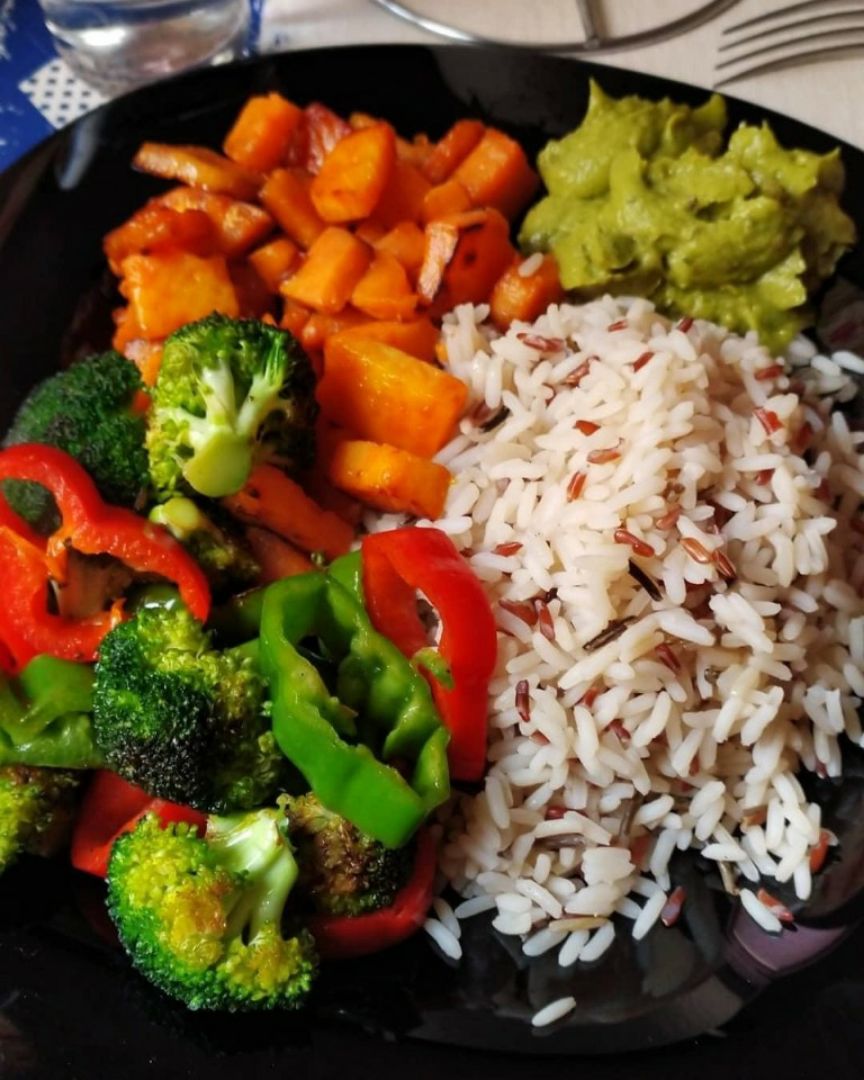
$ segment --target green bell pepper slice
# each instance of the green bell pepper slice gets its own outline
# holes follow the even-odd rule
[[[432,810],[446,800],[450,791],[446,751],[450,735],[442,724],[428,686],[395,645],[375,631],[361,603],[338,581],[324,572],[312,572],[280,581],[266,589],[260,627],[262,668],[270,684],[274,735],[279,745],[325,805],[389,848],[402,847]],[[336,695],[330,693],[315,666],[297,650],[301,640],[317,636],[336,665]],[[410,771],[410,782],[395,765]]]
[[[59,768],[86,769],[102,767],[104,760],[93,739],[91,721],[94,673],[92,667],[42,654],[30,661],[16,681],[0,677],[0,765],[16,764]]]

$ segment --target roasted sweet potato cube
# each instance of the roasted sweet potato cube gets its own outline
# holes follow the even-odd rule
[[[324,375],[318,386],[318,398],[325,416],[334,423],[349,429],[362,438],[378,442],[386,442],[424,457],[432,457],[450,439],[468,395],[465,384],[448,373],[379,341],[340,333],[329,338],[325,345]]]
[[[557,263],[553,255],[545,255],[538,268],[528,276],[519,271],[525,260],[519,258],[503,273],[493,288],[490,303],[491,316],[497,327],[504,331],[516,320],[532,323],[553,303],[560,301],[564,295],[559,276]]]
[[[261,175],[226,158],[209,148],[191,145],[172,145],[145,141],[141,146],[133,159],[132,166],[143,172],[166,179],[178,181],[189,186],[246,200],[256,197],[263,181]]]
[[[154,202],[178,211],[201,211],[210,218],[216,234],[216,250],[232,259],[239,257],[264,239],[274,228],[273,218],[260,206],[226,196],[188,187],[179,187],[159,196]]]
[[[515,141],[497,129],[488,128],[480,140],[452,174],[467,190],[474,205],[480,207],[494,207],[508,218],[512,218],[527,205],[539,185],[539,178],[530,165],[522,147]]]
[[[188,253],[172,251],[148,255],[133,255],[124,260],[121,269],[120,293],[129,301],[130,318],[140,331],[138,335],[147,339],[163,338],[185,324],[201,318],[215,311],[236,318],[240,313],[239,301],[224,256],[199,257]]]
[[[304,120],[303,110],[279,94],[272,92],[266,95],[251,97],[246,103],[225,140],[223,148],[227,157],[244,167],[259,173],[266,173],[286,162],[290,146]]]
[[[176,210],[156,202],[149,202],[135,212],[129,220],[105,236],[103,248],[113,273],[119,274],[122,261],[132,254],[171,250],[180,250],[199,255],[210,255],[218,249],[216,230],[208,214],[196,209]]]
[[[346,306],[356,285],[365,272],[371,258],[371,249],[348,230],[330,225],[318,238],[309,250],[305,261],[298,271],[281,284],[280,292],[285,297],[327,314],[336,314]]]
[[[296,245],[287,236],[280,236],[252,252],[247,258],[271,292],[278,293],[280,285],[290,274],[298,263],[300,254]]]
[[[348,439],[337,444],[330,457],[327,468],[328,476],[334,486],[373,507],[386,512],[405,513],[434,520],[442,515],[451,479],[449,471],[443,466],[396,447],[363,440]]]
[[[333,223],[345,223],[360,220],[369,216],[378,204],[394,170],[395,156],[395,136],[389,124],[379,123],[352,132],[340,140],[325,158],[317,175],[312,181],[310,195],[316,210],[323,220]]]
[[[309,193],[311,178],[305,171],[297,169],[276,169],[268,178],[261,193],[262,202],[289,237],[305,250],[309,248],[323,231],[326,225],[316,211]]]

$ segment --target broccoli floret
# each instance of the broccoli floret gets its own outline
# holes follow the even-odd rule
[[[255,320],[235,320],[216,314],[181,328],[166,340],[158,379],[154,392],[147,440],[151,478],[159,495],[164,498],[186,487],[212,499],[232,494],[243,486],[254,464],[267,460],[284,468],[301,468],[311,464],[314,452],[315,377],[308,359],[290,334]]]
[[[218,592],[234,592],[255,582],[260,574],[260,568],[248,546],[227,526],[218,521],[218,508],[206,515],[189,497],[175,496],[153,508],[150,514],[151,520],[169,529],[173,536],[183,544],[203,569],[213,589]]]
[[[145,437],[146,425],[144,416],[132,408],[134,396],[142,387],[138,371],[132,363],[116,352],[107,352],[81,361],[39,383],[23,402],[5,439],[5,445],[36,442],[55,446],[77,459],[92,477],[104,499],[111,503],[132,507],[136,505],[149,484]],[[58,524],[56,508],[50,494],[38,484],[8,480],[2,489],[13,508],[40,531],[51,532]]]
[[[257,642],[223,651],[214,649],[209,635],[180,603],[164,607],[144,607],[130,620],[114,628],[101,643],[94,690],[93,725],[94,736],[111,769],[155,795],[215,813],[261,806],[283,789],[289,765],[275,742],[267,713],[266,684],[257,666]]]
[[[313,793],[285,799],[289,835],[296,848],[300,872],[298,891],[315,911],[328,914],[355,916],[390,905],[411,873],[412,853],[411,848],[389,849],[362,833],[351,823],[324,807]]]
[[[149,815],[113,846],[108,873],[108,907],[123,943],[137,969],[156,986],[192,1009],[244,1010],[298,1007],[304,1003],[318,967],[314,941],[305,929],[287,938],[282,929],[284,908],[297,877],[297,866],[278,810],[266,809],[243,815],[209,819],[204,840],[184,823],[161,828],[156,815]]]
[[[72,825],[79,778],[76,774],[64,770],[11,765],[0,767],[0,874],[4,871],[24,852],[41,855],[51,855],[61,847]]]

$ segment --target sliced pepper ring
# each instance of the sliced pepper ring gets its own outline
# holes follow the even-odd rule
[[[192,558],[168,532],[127,509],[105,504],[90,476],[75,459],[54,447],[38,444],[20,444],[0,451],[0,481],[9,479],[31,481],[45,487],[55,499],[61,518],[61,527],[44,545],[4,502],[0,506],[0,578],[9,585],[0,617],[0,636],[20,668],[34,655],[45,653],[65,659],[84,661],[94,660],[102,638],[122,616],[121,604],[87,619],[66,619],[48,612],[46,604],[49,578],[63,578],[66,552],[70,545],[84,555],[106,554],[118,559],[136,572],[158,575],[177,584],[183,601],[195,617],[205,622],[210,610],[210,592],[205,575]]]
[[[281,749],[299,769],[323,804],[387,847],[404,846],[428,814],[450,795],[446,751],[449,735],[441,723],[427,685],[392,643],[375,631],[361,604],[340,584],[319,571],[283,580],[267,589],[263,605],[260,636],[262,664],[270,685],[274,735]],[[299,653],[297,646],[309,636],[317,636],[337,665],[336,696],[330,693],[317,669]],[[393,765],[398,762],[412,768],[410,783]]]
[[[497,658],[497,632],[490,604],[482,585],[448,536],[436,529],[409,527],[365,536],[362,543],[363,590],[372,622],[379,631],[398,645],[406,656],[420,662],[428,646],[426,632],[417,613],[416,594],[420,590],[437,611],[443,625],[439,649],[453,682],[448,687],[429,670],[429,679],[441,716],[451,735],[449,755],[451,773],[455,779],[475,781],[482,777],[485,766],[489,683]]]

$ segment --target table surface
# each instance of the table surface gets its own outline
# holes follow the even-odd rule
[[[53,50],[36,0],[0,0],[0,169],[6,167],[48,134],[102,103],[103,96],[73,76]],[[406,23],[366,0],[252,0],[253,15],[249,49],[260,52],[351,43],[440,41],[433,35]],[[864,84],[864,65],[860,56],[804,65],[790,71],[735,82],[727,92],[802,120],[864,149],[864,110],[860,105]],[[417,11],[479,33],[497,33],[513,41],[577,39],[581,36],[573,0],[545,0],[531,4],[516,0],[404,0]],[[639,49],[591,56],[591,60],[659,75],[711,88],[723,28],[786,5],[789,0],[740,0],[728,13],[682,36]],[[606,32],[613,35],[665,22],[697,7],[699,0],[607,0],[601,11]],[[835,0],[824,0],[825,11],[836,10]]]

